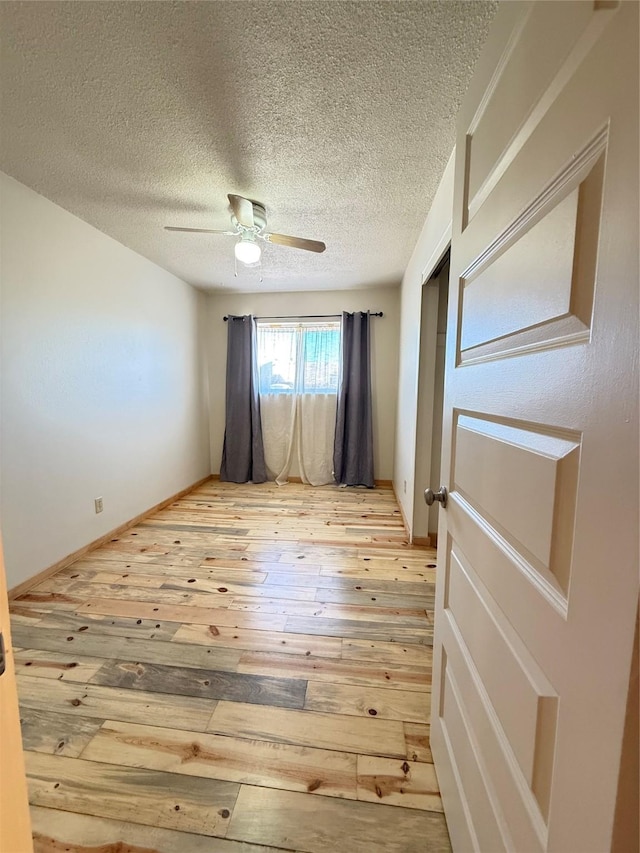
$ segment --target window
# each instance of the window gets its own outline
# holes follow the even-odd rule
[[[341,321],[303,322],[259,322],[257,326],[257,356],[260,394],[308,393],[337,393],[340,359]]]

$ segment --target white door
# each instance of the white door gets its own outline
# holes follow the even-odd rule
[[[32,853],[32,845],[25,773],[19,717],[16,683],[11,645],[6,583],[1,540],[0,543],[0,633],[4,650],[4,667],[0,664],[0,710],[0,853]]]
[[[432,720],[432,747],[455,851],[585,853],[610,850],[638,593],[638,383],[637,368],[638,278],[638,4],[634,2],[503,3],[461,110],[458,128],[447,349],[442,478],[450,499],[440,518]]]

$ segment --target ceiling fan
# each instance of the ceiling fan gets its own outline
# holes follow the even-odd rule
[[[165,226],[165,230],[171,231],[222,234],[239,238],[235,245],[235,258],[246,265],[258,264],[261,256],[261,249],[257,240],[301,249],[318,253],[325,252],[326,246],[324,242],[269,232],[265,230],[267,224],[265,207],[261,203],[247,199],[239,195],[229,194],[228,198],[233,212],[231,218],[233,230],[222,230],[169,226]]]

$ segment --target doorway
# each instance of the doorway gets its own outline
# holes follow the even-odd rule
[[[414,544],[437,546],[439,504],[428,507],[424,502],[423,491],[430,486],[435,490],[439,487],[444,387],[444,373],[448,300],[450,252],[448,248],[430,276],[425,280],[422,289],[420,345],[418,380],[418,393],[414,489],[413,532],[412,540]]]

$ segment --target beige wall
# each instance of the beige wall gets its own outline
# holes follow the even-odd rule
[[[420,324],[422,300],[422,287],[444,253],[450,241],[453,195],[454,154],[452,154],[443,175],[426,220],[402,281],[400,299],[400,339],[401,343],[399,364],[397,418],[395,441],[394,485],[405,519],[409,525],[413,527],[415,493],[417,488],[415,476],[420,338]]]
[[[372,288],[358,290],[284,293],[251,293],[213,294],[208,297],[208,327],[210,366],[210,389],[211,459],[214,473],[219,472],[224,433],[225,370],[227,333],[223,317],[228,314],[253,314],[259,316],[272,316],[338,313],[342,311],[364,310],[383,311],[385,317],[372,319],[372,355],[374,430],[374,469],[376,479],[392,479],[393,470],[394,435],[396,414],[396,387],[398,356],[398,326],[399,292],[397,288]]]
[[[207,298],[165,271],[8,177],[0,174],[2,321],[1,396],[1,520],[9,588],[19,583],[210,472],[204,360],[201,356],[201,323]],[[104,512],[95,514],[93,498],[103,496]]]

